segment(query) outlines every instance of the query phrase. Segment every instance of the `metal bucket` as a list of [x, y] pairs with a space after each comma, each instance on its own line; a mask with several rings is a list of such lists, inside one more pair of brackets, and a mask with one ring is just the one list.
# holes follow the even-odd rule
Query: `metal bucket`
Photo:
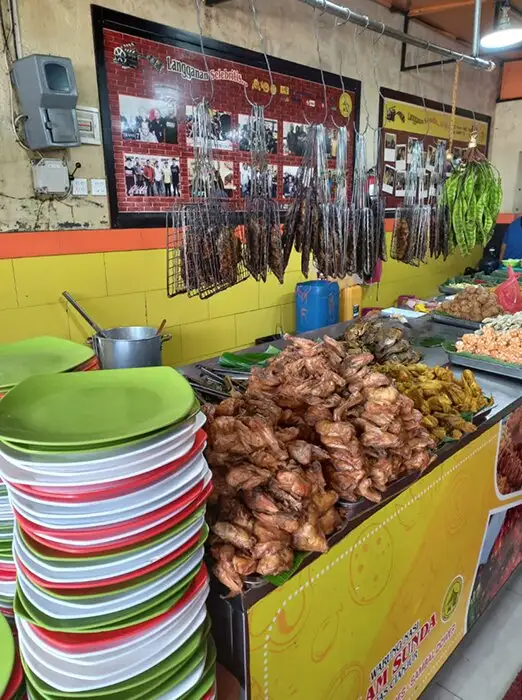
[[98, 334], [92, 337], [92, 344], [102, 369], [113, 369], [158, 366], [162, 365], [162, 344], [173, 337], [169, 334], [157, 335], [157, 329], [152, 327], [135, 327], [121, 327], [103, 330], [107, 337], [102, 337]]

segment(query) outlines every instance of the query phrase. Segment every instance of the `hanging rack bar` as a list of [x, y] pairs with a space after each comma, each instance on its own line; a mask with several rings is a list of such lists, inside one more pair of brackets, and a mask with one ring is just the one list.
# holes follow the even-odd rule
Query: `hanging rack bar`
[[496, 66], [494, 62], [452, 50], [405, 33], [390, 26], [373, 20], [350, 9], [336, 4], [328, 0], [299, 0], [302, 2], [318, 10], [377, 33], [392, 38], [409, 45], [424, 49], [450, 59], [457, 60], [482, 70], [493, 71]]
[[472, 57], [478, 57], [480, 50], [481, 26], [481, 22], [482, 0], [475, 0], [474, 7], [473, 39], [472, 48]]

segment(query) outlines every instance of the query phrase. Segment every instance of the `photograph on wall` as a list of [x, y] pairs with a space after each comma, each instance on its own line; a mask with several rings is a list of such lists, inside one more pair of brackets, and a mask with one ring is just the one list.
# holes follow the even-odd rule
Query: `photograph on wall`
[[[240, 165], [240, 180], [241, 196], [244, 197], [252, 195], [252, 168], [250, 163], [242, 162]], [[268, 164], [268, 186], [271, 198], [277, 198], [277, 166]]]
[[[250, 115], [238, 114], [237, 139], [240, 151], [251, 151], [250, 119]], [[278, 124], [277, 120], [269, 119], [265, 117], [265, 140], [267, 152], [273, 155], [277, 154], [278, 134]]]
[[397, 170], [395, 177], [395, 197], [405, 197], [406, 179], [406, 170]]
[[478, 619], [507, 582], [511, 575], [522, 562], [522, 505], [516, 505], [490, 514], [484, 535], [483, 542], [474, 583], [469, 603], [467, 622], [468, 630]]
[[433, 172], [435, 166], [436, 148], [433, 144], [429, 144], [427, 148], [426, 167], [427, 171]]
[[[272, 186], [278, 200], [283, 204], [282, 170], [284, 165], [299, 165], [307, 130], [305, 113], [311, 124], [323, 122], [325, 91], [328, 107], [327, 124], [333, 128], [333, 121], [348, 128], [347, 187], [351, 188], [354, 154], [354, 127], [358, 125], [360, 101], [360, 81], [323, 71], [324, 85], [320, 70], [276, 57], [269, 56], [274, 88], [270, 97], [270, 77], [263, 54], [240, 46], [203, 38], [204, 57], [199, 35], [178, 28], [149, 23], [139, 18], [94, 5], [92, 12], [104, 153], [107, 177], [111, 225], [119, 229], [164, 226], [164, 214], [170, 207], [168, 191], [182, 203], [191, 199], [187, 161], [194, 158], [193, 120], [195, 104], [204, 96], [211, 105], [211, 145], [214, 150], [213, 161], [227, 164], [226, 173], [221, 165], [216, 183], [239, 205], [242, 198], [240, 178], [241, 164], [250, 161], [252, 146], [248, 125], [252, 102], [270, 105], [265, 112], [265, 137], [270, 164], [278, 176]], [[140, 161], [135, 173], [134, 164], [123, 167], [126, 155], [141, 158], [179, 158], [181, 171], [161, 181], [146, 182], [141, 170], [147, 164]], [[328, 129], [328, 152], [333, 160], [337, 148], [336, 129]], [[291, 147], [283, 142], [283, 124], [286, 120]], [[138, 193], [147, 198], [145, 207], [138, 208], [135, 200]], [[243, 174], [243, 192], [249, 187], [249, 172]], [[342, 105], [351, 107], [341, 111], [339, 105], [344, 90]]]
[[[305, 155], [306, 141], [307, 135], [310, 128], [310, 125], [291, 122], [283, 122], [283, 132], [284, 154], [301, 157]], [[326, 149], [328, 158], [335, 158], [337, 150], [337, 129], [326, 128]]]
[[283, 198], [291, 198], [295, 197], [299, 180], [298, 181], [298, 176], [299, 166], [286, 166], [286, 164], [283, 168]]
[[416, 143], [417, 143], [418, 139], [415, 137], [410, 137], [408, 138], [407, 149], [407, 165], [411, 164], [413, 148]]
[[159, 143], [178, 144], [178, 128], [175, 103], [129, 95], [120, 95], [119, 96], [119, 103], [122, 139], [147, 143]]
[[180, 181], [180, 169], [179, 158], [167, 156], [154, 156], [139, 154], [124, 154], [124, 163], [125, 187], [127, 196], [132, 197], [136, 196], [145, 197], [177, 197], [181, 196]]
[[[430, 174], [434, 169], [437, 146], [442, 142], [446, 148], [450, 134], [452, 118], [451, 105], [447, 105], [412, 94], [408, 94], [382, 86], [380, 90], [379, 123], [382, 135], [379, 146], [378, 163], [379, 169], [382, 173], [386, 164], [394, 165], [398, 173], [410, 167], [413, 144], [417, 141], [421, 143], [424, 155], [424, 166]], [[476, 113], [457, 107], [455, 115], [454, 146], [452, 150], [458, 157], [460, 149], [464, 149], [474, 128], [478, 130], [477, 143], [480, 151], [487, 155], [488, 140], [491, 129], [491, 116]], [[397, 175], [398, 181], [393, 193], [384, 192], [386, 215], [392, 217], [396, 208], [403, 204], [401, 177]], [[395, 161], [387, 160], [392, 153], [384, 153], [393, 142], [393, 134], [396, 135]], [[435, 194], [432, 182], [430, 181], [428, 193], [431, 197]], [[386, 134], [392, 135], [386, 144]], [[450, 173], [451, 169], [447, 167], [446, 174]]]
[[[211, 110], [212, 114], [211, 119], [211, 131], [212, 147], [219, 150], [232, 150], [234, 134], [232, 123], [232, 113], [216, 110]], [[186, 135], [187, 145], [194, 146], [192, 132], [194, 109], [192, 105], [186, 105]]]
[[383, 175], [382, 191], [386, 193], [393, 194], [395, 187], [395, 179], [396, 171], [394, 167], [385, 164]]
[[396, 162], [396, 151], [397, 139], [396, 134], [392, 133], [385, 133], [384, 142], [384, 160], [388, 162]]
[[[214, 173], [214, 185], [217, 196], [222, 197], [232, 197], [236, 188], [234, 181], [234, 163], [231, 161], [218, 161], [213, 161]], [[189, 185], [191, 196], [198, 197], [206, 194], [196, 190], [194, 180], [194, 159], [188, 159], [187, 163], [188, 165]]]
[[395, 152], [395, 166], [397, 170], [406, 170], [406, 144], [397, 144]]

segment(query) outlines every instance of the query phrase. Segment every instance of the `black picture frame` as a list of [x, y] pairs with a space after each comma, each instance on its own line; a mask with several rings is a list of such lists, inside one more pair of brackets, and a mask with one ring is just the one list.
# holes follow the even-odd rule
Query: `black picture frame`
[[[199, 35], [92, 4], [91, 9], [95, 59], [99, 97], [102, 135], [106, 175], [108, 187], [110, 222], [112, 228], [159, 228], [165, 226], [166, 214], [158, 212], [140, 212], [136, 213], [120, 212], [118, 208], [114, 147], [113, 143], [103, 35], [104, 29], [110, 29], [137, 37], [155, 41], [201, 54]], [[253, 67], [266, 69], [264, 54], [208, 38], [203, 38], [204, 51], [210, 56], [225, 59]], [[270, 66], [274, 72], [288, 75], [321, 84], [321, 71], [313, 68], [280, 58], [269, 56]], [[346, 77], [342, 81], [339, 75], [323, 71], [325, 83], [329, 86], [348, 91], [354, 94], [353, 109], [354, 128], [359, 128], [361, 81]], [[352, 159], [352, 174], [354, 164]]]
[[[379, 128], [382, 129], [384, 125], [383, 110], [385, 100], [390, 99], [442, 112], [451, 113], [451, 105], [420, 97], [392, 89], [383, 87], [379, 92]], [[489, 150], [489, 145], [491, 134], [491, 128], [492, 116], [457, 107], [456, 110], [456, 115], [479, 121], [487, 124], [487, 133], [486, 142], [484, 150], [487, 157]], [[395, 218], [396, 207], [387, 207], [385, 214], [386, 218]]]

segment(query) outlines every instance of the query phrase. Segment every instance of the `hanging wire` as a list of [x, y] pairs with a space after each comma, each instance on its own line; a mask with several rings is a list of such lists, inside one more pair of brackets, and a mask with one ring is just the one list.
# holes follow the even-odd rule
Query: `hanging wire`
[[[255, 28], [261, 47], [270, 80], [270, 97], [266, 105], [263, 105], [265, 109], [269, 107], [272, 102], [275, 93], [273, 76], [267, 52], [266, 41], [265, 36], [262, 31], [260, 26], [257, 8], [254, 0], [250, 0], [250, 6]], [[246, 86], [244, 84], [244, 95], [251, 107], [255, 107], [259, 104], [250, 99], [247, 93]]]
[[[363, 83], [362, 77], [358, 60], [356, 39], [361, 36], [368, 28], [370, 20], [367, 16], [366, 19], [366, 26], [358, 33], [357, 25], [354, 29], [352, 37], [353, 50], [355, 62], [355, 67], [357, 78]], [[374, 130], [370, 125], [370, 114], [366, 96], [366, 92], [362, 87], [361, 92], [366, 114], [366, 126], [362, 132], [358, 131], [354, 125], [356, 133], [364, 135], [369, 128]]]
[[[214, 82], [210, 72], [204, 45], [203, 36], [203, 30], [201, 12], [201, 0], [194, 0], [196, 8], [200, 48], [204, 63], [205, 70], [208, 76], [210, 82], [211, 92], [209, 102], [212, 102], [214, 95]], [[204, 98], [195, 98], [192, 89], [192, 83], [195, 81], [189, 81], [189, 89], [192, 100], [194, 104]]]
[[[320, 48], [319, 33], [319, 18], [323, 13], [319, 15], [314, 7], [314, 19], [313, 24], [317, 55], [323, 90], [324, 108], [325, 108], [323, 120], [320, 122], [323, 126], [326, 122], [328, 114], [327, 88], [322, 67], [322, 60]], [[303, 110], [303, 116], [308, 126], [311, 124], [306, 114], [306, 110]]]
[[442, 57], [440, 62], [441, 68], [441, 102], [443, 114], [445, 114], [444, 90], [444, 61]]
[[[430, 128], [429, 116], [421, 80], [420, 75], [419, 65], [420, 61], [420, 50], [421, 49], [417, 48], [417, 55], [416, 70], [418, 87], [422, 102], [425, 114], [426, 126], [426, 130], [424, 136], [425, 137], [428, 135]], [[430, 42], [428, 42], [427, 50], [429, 55]]]

